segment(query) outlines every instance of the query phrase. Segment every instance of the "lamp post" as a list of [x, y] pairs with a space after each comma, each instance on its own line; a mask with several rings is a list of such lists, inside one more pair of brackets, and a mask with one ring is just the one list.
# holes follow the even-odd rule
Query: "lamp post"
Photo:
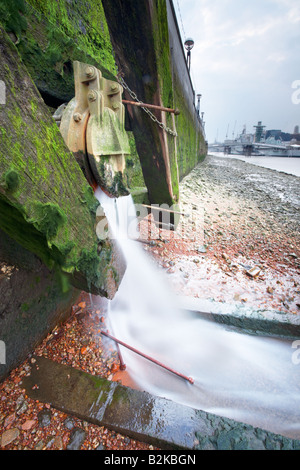
[[197, 94], [198, 103], [197, 104], [197, 112], [199, 116], [200, 114], [200, 101], [202, 96], [201, 94]]
[[185, 41], [184, 45], [187, 52], [187, 61], [188, 69], [190, 72], [191, 60], [191, 51], [194, 46], [194, 42], [193, 39], [189, 38]]

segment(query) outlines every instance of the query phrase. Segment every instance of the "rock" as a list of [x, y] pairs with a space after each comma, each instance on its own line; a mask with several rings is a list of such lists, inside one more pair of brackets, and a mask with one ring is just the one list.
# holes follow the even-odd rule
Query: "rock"
[[13, 428], [6, 431], [4, 431], [1, 437], [1, 447], [4, 447], [8, 445], [12, 442], [19, 437], [19, 431], [17, 428]]
[[22, 424], [22, 430], [25, 431], [29, 430], [36, 424], [36, 420], [27, 420], [26, 422]]
[[268, 286], [267, 289], [266, 289], [269, 294], [273, 294], [274, 293], [274, 289], [270, 286]]
[[67, 417], [64, 422], [64, 425], [68, 430], [72, 430], [73, 429], [75, 425], [74, 421], [71, 417]]
[[81, 447], [85, 439], [86, 435], [85, 431], [83, 429], [79, 428], [74, 428], [72, 432], [71, 433], [69, 442], [67, 446], [67, 450], [80, 450]]
[[40, 440], [42, 441], [39, 441], [35, 447], [35, 450], [44, 450], [42, 449], [46, 446], [45, 445], [44, 441]]
[[51, 411], [45, 409], [38, 413], [38, 418], [39, 426], [41, 427], [45, 427], [50, 425], [51, 421]]
[[20, 415], [27, 411], [28, 407], [28, 404], [24, 398], [23, 398], [22, 402], [21, 399], [18, 404], [17, 411], [17, 415]]
[[5, 420], [4, 423], [4, 428], [11, 426], [13, 422], [14, 422], [16, 417], [15, 413], [10, 414]]
[[103, 443], [99, 444], [95, 450], [106, 450], [106, 449]]
[[200, 246], [196, 248], [196, 252], [199, 253], [206, 253], [207, 251], [206, 247], [204, 246]]
[[54, 440], [53, 444], [57, 449], [62, 450], [63, 448], [63, 442], [61, 436], [56, 436]]
[[254, 278], [254, 277], [258, 276], [261, 271], [261, 269], [257, 267], [254, 267], [250, 269], [251, 270], [246, 271], [246, 274]]

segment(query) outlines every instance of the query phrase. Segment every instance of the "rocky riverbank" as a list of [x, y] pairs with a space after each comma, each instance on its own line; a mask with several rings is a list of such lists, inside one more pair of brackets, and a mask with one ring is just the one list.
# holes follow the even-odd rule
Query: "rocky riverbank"
[[[202, 300], [212, 300], [216, 305], [249, 306], [249, 310], [272, 310], [289, 318], [300, 317], [300, 292], [299, 207], [300, 203], [299, 178], [248, 164], [238, 160], [207, 156], [205, 162], [191, 172], [181, 183], [181, 208], [184, 213], [175, 233], [163, 230], [159, 231], [153, 226], [151, 216], [141, 222], [141, 239], [146, 239], [150, 228], [152, 241], [144, 244], [144, 248], [167, 274], [170, 283], [176, 293]], [[69, 319], [49, 334], [23, 365], [14, 370], [6, 380], [0, 384], [0, 448], [11, 450], [63, 449], [152, 450], [153, 447], [70, 416], [46, 404], [30, 399], [22, 387], [22, 381], [35, 361], [34, 356], [42, 356], [104, 378], [126, 382], [126, 372], [121, 372], [118, 352], [113, 344], [101, 335], [101, 330], [107, 328], [106, 307], [100, 299], [82, 293], [82, 298], [73, 308]]]
[[249, 309], [273, 310], [284, 314], [296, 316], [300, 314], [300, 260], [299, 231], [300, 181], [298, 177], [255, 166], [236, 159], [208, 156], [204, 163], [192, 171], [181, 183], [181, 208], [188, 217], [182, 217], [177, 232], [174, 237], [163, 230], [155, 247], [145, 247], [154, 255], [158, 262], [168, 272], [170, 282], [177, 293], [201, 299], [209, 299], [218, 303], [226, 303], [236, 307], [248, 305]]

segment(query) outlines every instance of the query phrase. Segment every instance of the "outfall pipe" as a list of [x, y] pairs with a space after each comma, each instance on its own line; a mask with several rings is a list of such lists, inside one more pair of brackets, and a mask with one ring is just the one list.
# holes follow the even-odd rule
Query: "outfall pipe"
[[125, 343], [109, 334], [109, 333], [102, 331], [101, 334], [109, 338], [119, 344], [132, 351], [150, 361], [161, 367], [178, 376], [188, 381], [189, 383], [194, 384], [194, 379], [186, 376], [164, 365], [158, 361], [143, 353]]

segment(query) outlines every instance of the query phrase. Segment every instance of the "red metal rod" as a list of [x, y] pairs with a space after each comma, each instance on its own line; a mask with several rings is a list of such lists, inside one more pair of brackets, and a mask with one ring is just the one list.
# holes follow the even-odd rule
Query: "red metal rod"
[[158, 361], [143, 353], [125, 343], [110, 335], [109, 333], [103, 331], [100, 333], [107, 337], [119, 344], [123, 346], [150, 361], [163, 368], [180, 377], [186, 380], [192, 384], [194, 384], [194, 382], [193, 378], [189, 377], [177, 372], [170, 368], [164, 365]]
[[124, 100], [122, 100], [122, 103], [127, 104], [133, 105], [134, 106], [143, 107], [147, 108], [156, 109], [167, 112], [172, 113], [176, 114], [174, 115], [179, 115], [180, 113], [181, 112], [177, 109], [175, 109], [167, 108], [162, 106], [149, 104], [132, 101]]
[[126, 365], [123, 359], [118, 343], [116, 343], [117, 350], [120, 362], [120, 370], [124, 371], [125, 369], [126, 371]]
[[143, 207], [150, 208], [150, 209], [156, 211], [154, 210], [161, 212], [165, 212], [177, 214], [185, 216], [186, 214], [183, 213], [179, 211], [176, 211], [159, 207], [151, 205], [142, 204]]

